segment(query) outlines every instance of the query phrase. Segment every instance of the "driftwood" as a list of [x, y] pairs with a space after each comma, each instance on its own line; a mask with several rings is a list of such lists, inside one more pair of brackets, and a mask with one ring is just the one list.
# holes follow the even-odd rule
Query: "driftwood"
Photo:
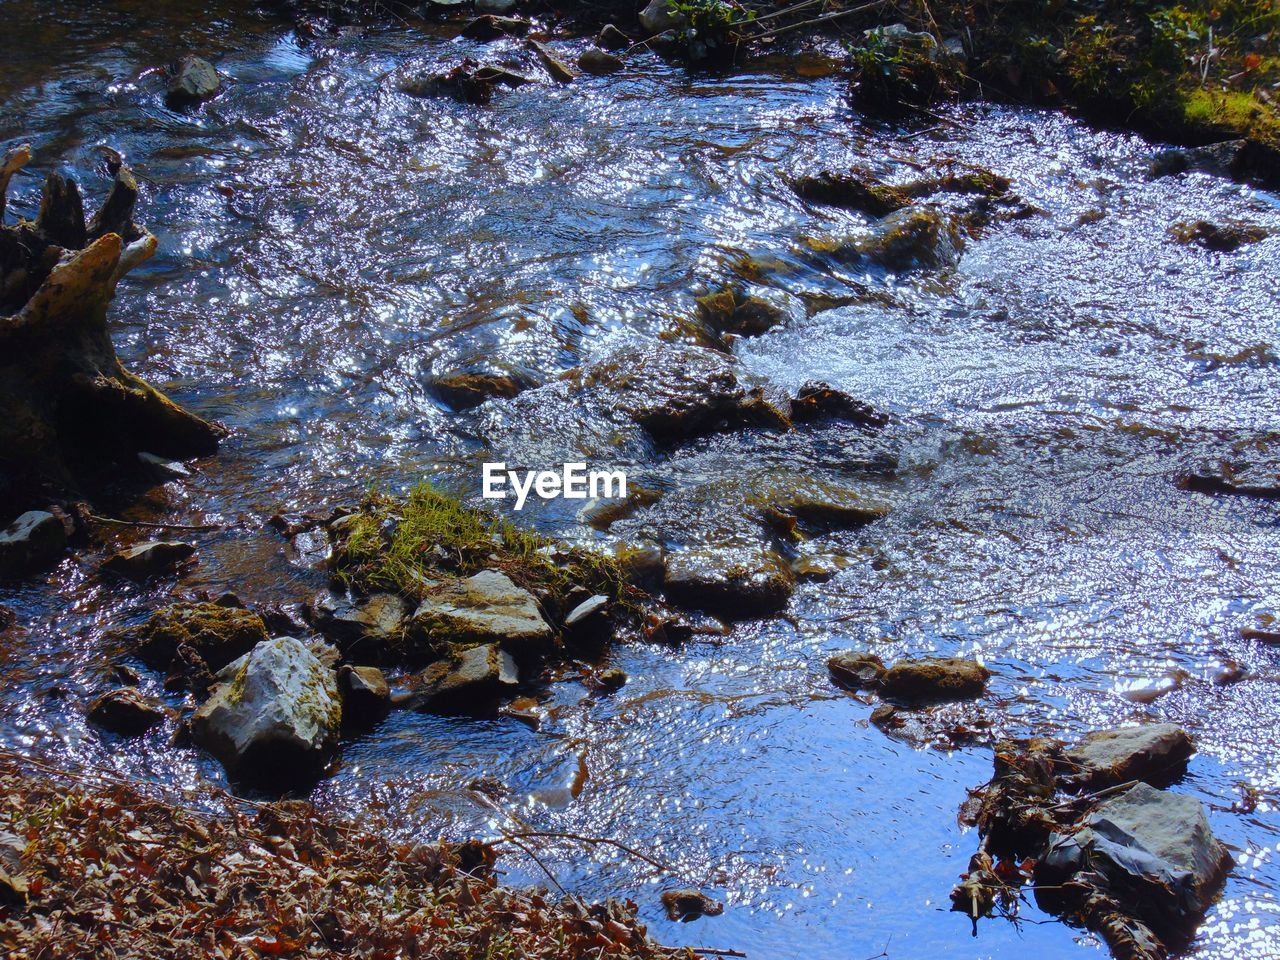
[[[75, 490], [80, 479], [122, 464], [133, 468], [141, 451], [179, 460], [214, 452], [225, 430], [186, 411], [120, 365], [108, 331], [107, 309], [121, 277], [155, 253], [157, 239], [132, 220], [138, 188], [128, 168], [117, 164], [113, 186], [101, 209], [87, 223], [77, 183], [55, 172], [46, 179], [38, 219], [0, 227], [0, 492], [14, 493], [39, 484]], [[10, 178], [30, 160], [30, 149], [24, 145], [9, 152], [0, 164], [0, 217]]]

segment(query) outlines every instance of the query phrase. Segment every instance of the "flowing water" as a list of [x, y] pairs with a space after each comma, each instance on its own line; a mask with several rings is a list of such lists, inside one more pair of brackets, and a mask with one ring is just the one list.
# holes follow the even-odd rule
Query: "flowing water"
[[[800, 587], [785, 616], [673, 648], [630, 643], [608, 653], [632, 678], [618, 695], [597, 698], [572, 679], [550, 685], [543, 726], [399, 713], [343, 748], [339, 770], [315, 791], [317, 801], [413, 836], [492, 835], [495, 823], [618, 839], [727, 900], [724, 916], [675, 926], [656, 904], [665, 873], [612, 847], [540, 842], [539, 857], [564, 885], [586, 896], [633, 895], [660, 940], [745, 949], [754, 960], [824, 957], [984, 957], [1097, 955], [1097, 943], [1027, 905], [1022, 923], [982, 922], [976, 940], [945, 898], [978, 840], [955, 823], [965, 792], [991, 775], [990, 747], [922, 748], [869, 725], [871, 704], [833, 689], [823, 663], [837, 649], [978, 655], [995, 671], [990, 698], [953, 718], [1014, 735], [1079, 733], [1129, 720], [1168, 719], [1193, 731], [1200, 749], [1179, 789], [1202, 799], [1237, 865], [1191, 952], [1202, 958], [1280, 957], [1280, 650], [1238, 639], [1239, 628], [1280, 603], [1276, 505], [1182, 492], [1178, 470], [1241, 443], [1277, 443], [1280, 235], [1227, 255], [1171, 241], [1175, 221], [1239, 219], [1280, 230], [1277, 198], [1199, 173], [1152, 181], [1146, 167], [1158, 147], [1049, 113], [974, 104], [952, 110], [926, 130], [876, 126], [851, 113], [842, 82], [814, 58], [698, 75], [641, 54], [617, 75], [501, 92], [485, 107], [398, 93], [397, 76], [444, 70], [468, 54], [538, 72], [515, 41], [482, 46], [419, 24], [302, 38], [278, 21], [221, 8], [190, 23], [179, 4], [1, 3], [0, 147], [31, 141], [37, 159], [10, 191], [17, 215], [33, 215], [47, 170], [73, 171], [93, 204], [108, 188], [101, 147], [123, 152], [143, 185], [139, 217], [160, 238], [160, 253], [123, 284], [111, 316], [124, 363], [234, 433], [193, 478], [150, 490], [130, 516], [226, 526], [195, 538], [201, 563], [180, 582], [138, 587], [100, 580], [92, 550], [70, 558], [49, 576], [0, 593], [22, 624], [3, 638], [2, 746], [178, 786], [194, 802], [225, 778], [216, 763], [158, 733], [126, 746], [86, 726], [81, 704], [111, 682], [103, 628], [140, 619], [171, 593], [230, 590], [253, 602], [304, 599], [325, 583], [311, 544], [291, 544], [264, 526], [276, 511], [322, 509], [378, 484], [401, 489], [426, 476], [474, 493], [482, 458], [526, 463], [581, 447], [582, 428], [498, 402], [466, 416], [449, 412], [427, 389], [430, 375], [479, 362], [499, 363], [536, 383], [619, 347], [684, 331], [697, 294], [724, 283], [742, 255], [776, 256], [791, 267], [771, 285], [793, 312], [783, 328], [733, 345], [746, 368], [789, 388], [818, 377], [894, 414], [892, 478], [870, 477], [850, 426], [716, 436], [666, 451], [618, 451], [613, 459], [672, 499], [695, 484], [743, 485], [762, 475], [855, 474], [897, 504], [889, 519], [806, 545], [844, 567], [831, 581]], [[991, 225], [953, 268], [901, 275], [797, 255], [806, 237], [864, 231], [865, 217], [799, 202], [786, 177], [865, 162], [892, 180], [950, 156], [1004, 173], [1039, 215]], [[166, 110], [155, 68], [186, 48], [214, 58], [231, 83], [216, 100], [190, 115]], [[560, 536], [594, 537], [563, 503], [520, 517]], [[502, 816], [480, 806], [460, 787], [485, 775], [509, 788]], [[507, 865], [516, 881], [545, 882], [533, 863], [513, 853]]]

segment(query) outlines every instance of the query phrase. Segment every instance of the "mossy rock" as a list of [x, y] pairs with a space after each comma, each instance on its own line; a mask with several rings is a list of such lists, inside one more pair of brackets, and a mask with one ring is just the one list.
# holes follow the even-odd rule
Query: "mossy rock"
[[141, 659], [154, 668], [183, 674], [202, 665], [211, 672], [216, 672], [268, 638], [268, 631], [261, 617], [252, 611], [221, 606], [214, 603], [183, 603], [174, 604], [157, 611], [143, 624], [125, 632], [124, 637]]

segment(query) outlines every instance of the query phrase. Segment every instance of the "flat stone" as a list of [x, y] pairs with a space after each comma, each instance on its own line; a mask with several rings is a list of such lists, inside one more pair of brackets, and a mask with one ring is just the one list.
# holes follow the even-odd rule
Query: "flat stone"
[[88, 717], [91, 722], [106, 730], [129, 736], [141, 734], [164, 721], [168, 713], [162, 707], [132, 687], [127, 687], [106, 693], [94, 700], [89, 709]]
[[1193, 797], [1162, 791], [1143, 783], [1100, 803], [1075, 834], [1055, 834], [1043, 862], [1043, 875], [1054, 882], [1084, 870], [1097, 872], [1130, 914], [1145, 922], [1162, 937], [1189, 934], [1217, 894], [1233, 859], [1224, 845], [1214, 837], [1200, 802]]
[[140, 463], [156, 477], [163, 480], [171, 480], [188, 478], [192, 476], [192, 471], [180, 462], [171, 460], [146, 452], [141, 452], [137, 455]]
[[610, 609], [610, 601], [605, 595], [594, 595], [573, 608], [564, 619], [564, 633], [572, 639], [602, 639], [611, 632]]
[[848, 651], [834, 655], [827, 660], [827, 667], [833, 678], [840, 686], [854, 690], [877, 687], [885, 670], [883, 662], [880, 657], [872, 653]]
[[590, 47], [580, 54], [577, 62], [580, 69], [588, 73], [596, 75], [604, 75], [616, 72], [624, 67], [622, 59], [597, 47]]
[[348, 650], [367, 647], [369, 653], [378, 653], [400, 637], [408, 606], [400, 596], [389, 593], [378, 593], [362, 599], [354, 599], [332, 591], [325, 591], [318, 594], [312, 605], [312, 615], [316, 629], [327, 636], [331, 636]]
[[282, 637], [259, 643], [252, 651], [227, 666], [218, 675], [218, 685], [191, 718], [191, 729], [194, 740], [215, 755], [232, 774], [283, 790], [296, 786], [317, 775], [333, 754], [342, 717], [342, 706], [335, 671], [311, 648], [296, 638]]
[[1095, 731], [1087, 735], [1081, 742], [1065, 751], [1065, 757], [1078, 768], [1070, 779], [1073, 784], [1091, 789], [1099, 789], [1133, 780], [1144, 780], [1165, 782], [1181, 773], [1194, 750], [1193, 741], [1187, 732], [1174, 724], [1163, 723]]
[[481, 710], [515, 689], [519, 680], [518, 669], [512, 657], [497, 644], [487, 644], [462, 649], [453, 658], [433, 664], [414, 677], [411, 683], [413, 694], [408, 705], [420, 710], [452, 710], [456, 709]]
[[62, 521], [52, 513], [45, 511], [28, 511], [20, 516], [0, 533], [0, 576], [7, 577], [21, 576], [49, 566], [61, 555], [67, 544], [67, 533]]
[[516, 585], [502, 572], [487, 570], [465, 579], [448, 581], [430, 590], [412, 616], [410, 627], [413, 635], [438, 648], [445, 645], [498, 643], [509, 651], [520, 652], [541, 646], [551, 640], [554, 632], [543, 616], [534, 595]]
[[908, 705], [920, 705], [972, 699], [982, 695], [991, 675], [989, 670], [975, 661], [958, 658], [922, 658], [924, 659], [899, 661], [887, 669], [881, 677], [881, 694], [887, 699]]
[[673, 553], [667, 557], [664, 588], [668, 598], [676, 605], [705, 610], [714, 614], [736, 619], [772, 614], [784, 609], [795, 587], [794, 575], [789, 566], [776, 552], [762, 545], [751, 544], [714, 549], [693, 548]]
[[112, 556], [102, 566], [102, 570], [140, 581], [173, 570], [195, 555], [195, 548], [190, 544], [182, 542], [150, 541], [124, 550]]
[[551, 77], [558, 82], [564, 83], [571, 82], [579, 75], [555, 55], [553, 51], [545, 44], [537, 40], [527, 40], [527, 46], [532, 49]]

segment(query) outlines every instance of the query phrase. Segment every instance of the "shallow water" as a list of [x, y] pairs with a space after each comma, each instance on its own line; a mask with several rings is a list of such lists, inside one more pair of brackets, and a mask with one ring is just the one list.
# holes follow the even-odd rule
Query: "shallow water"
[[[780, 255], [799, 271], [776, 285], [794, 311], [787, 326], [733, 347], [747, 368], [789, 388], [818, 377], [897, 415], [886, 440], [900, 464], [893, 479], [868, 476], [866, 444], [846, 425], [715, 436], [668, 451], [620, 449], [613, 459], [672, 498], [696, 484], [770, 473], [834, 475], [868, 485], [897, 503], [889, 519], [807, 545], [846, 564], [830, 582], [801, 586], [785, 619], [740, 624], [727, 636], [679, 647], [619, 646], [609, 657], [632, 677], [621, 693], [597, 699], [572, 680], [551, 685], [543, 726], [399, 714], [343, 748], [341, 769], [315, 792], [319, 801], [357, 814], [376, 811], [409, 836], [491, 834], [498, 817], [459, 788], [488, 775], [510, 788], [502, 813], [544, 831], [614, 837], [727, 900], [724, 916], [673, 926], [657, 905], [661, 871], [609, 847], [541, 842], [538, 855], [563, 885], [587, 896], [634, 895], [660, 940], [745, 949], [752, 958], [895, 956], [1069, 958], [1098, 950], [1094, 941], [1027, 906], [1023, 925], [984, 921], [975, 940], [945, 898], [977, 842], [954, 819], [967, 790], [991, 775], [988, 748], [916, 749], [867, 724], [871, 706], [833, 689], [822, 664], [832, 650], [869, 647], [884, 657], [935, 652], [980, 655], [997, 675], [979, 713], [1000, 732], [1074, 734], [1132, 719], [1173, 720], [1193, 731], [1201, 748], [1179, 790], [1201, 797], [1238, 864], [1191, 953], [1204, 959], [1279, 956], [1280, 651], [1237, 639], [1255, 612], [1280, 607], [1276, 505], [1187, 494], [1173, 485], [1179, 469], [1242, 442], [1275, 444], [1280, 387], [1274, 348], [1280, 316], [1279, 236], [1226, 255], [1172, 243], [1167, 228], [1200, 217], [1280, 226], [1277, 198], [1200, 174], [1150, 181], [1145, 166], [1158, 147], [1048, 113], [982, 106], [957, 108], [927, 131], [872, 126], [849, 111], [839, 79], [806, 79], [783, 67], [696, 76], [641, 56], [619, 75], [501, 92], [488, 108], [404, 96], [394, 79], [482, 55], [537, 72], [518, 45], [448, 40], [447, 29], [383, 29], [308, 40], [270, 19], [227, 12], [198, 25], [158, 4], [14, 4], [0, 73], [0, 148], [30, 140], [37, 160], [10, 190], [17, 214], [33, 215], [45, 172], [69, 168], [94, 199], [108, 188], [99, 146], [125, 153], [144, 189], [139, 218], [161, 239], [161, 253], [127, 280], [113, 309], [115, 343], [125, 363], [234, 435], [191, 479], [153, 490], [130, 515], [228, 526], [197, 538], [201, 564], [180, 583], [141, 588], [100, 581], [88, 552], [0, 599], [20, 611], [24, 629], [3, 638], [0, 745], [181, 786], [193, 800], [224, 779], [219, 766], [157, 733], [126, 749], [87, 728], [78, 705], [110, 682], [102, 629], [142, 617], [169, 593], [230, 589], [250, 601], [305, 599], [325, 581], [310, 556], [263, 527], [271, 513], [322, 507], [379, 483], [402, 488], [425, 476], [474, 492], [482, 458], [528, 463], [578, 445], [593, 424], [513, 423], [507, 404], [456, 416], [431, 397], [429, 375], [478, 361], [501, 362], [537, 383], [622, 345], [684, 330], [695, 295], [726, 281], [742, 254]], [[895, 179], [946, 156], [1002, 172], [1042, 215], [996, 225], [968, 244], [957, 269], [896, 276], [797, 256], [803, 238], [865, 229], [862, 216], [803, 205], [785, 184], [787, 175], [867, 161]], [[167, 111], [152, 68], [185, 47], [216, 57], [230, 87], [195, 115]], [[563, 504], [521, 518], [570, 538], [594, 537]], [[508, 865], [518, 880], [545, 880], [514, 852]], [[1255, 813], [1232, 812], [1247, 786], [1262, 795]], [[819, 295], [844, 306], [812, 312]], [[1247, 678], [1220, 683], [1231, 663]]]

